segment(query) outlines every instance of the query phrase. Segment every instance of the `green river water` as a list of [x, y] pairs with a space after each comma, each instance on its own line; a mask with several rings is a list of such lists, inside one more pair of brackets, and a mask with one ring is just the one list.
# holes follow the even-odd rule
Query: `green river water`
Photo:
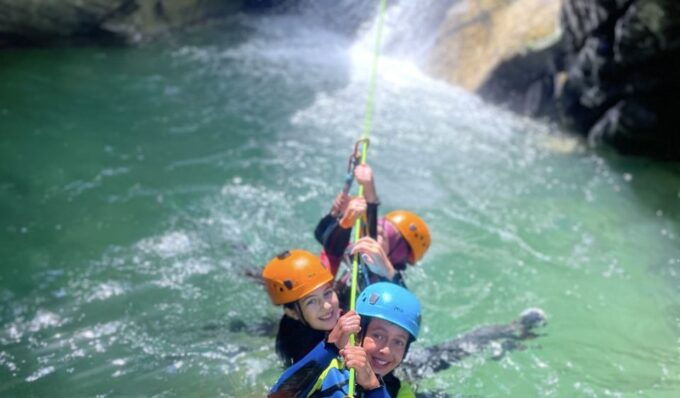
[[[346, 160], [354, 140], [360, 136], [370, 68], [370, 52], [352, 41], [287, 17], [242, 18], [141, 48], [81, 48], [5, 50], [0, 57], [0, 397], [152, 396], [159, 397], [262, 397], [281, 372], [273, 350], [273, 339], [229, 327], [236, 322], [251, 324], [280, 316], [261, 288], [241, 275], [245, 269], [263, 264], [282, 249], [297, 247], [318, 251], [312, 230], [342, 185]], [[446, 391], [457, 397], [679, 397], [680, 387], [680, 165], [594, 152], [555, 128], [504, 112], [457, 88], [428, 78], [401, 60], [381, 58], [369, 163], [374, 169], [383, 212], [400, 207], [416, 211], [429, 222], [434, 241], [423, 263], [407, 272], [408, 284], [424, 304], [422, 345], [437, 344], [482, 324], [511, 322], [526, 307], [541, 307], [550, 317], [541, 337], [497, 360], [483, 351], [420, 383], [420, 391]]]

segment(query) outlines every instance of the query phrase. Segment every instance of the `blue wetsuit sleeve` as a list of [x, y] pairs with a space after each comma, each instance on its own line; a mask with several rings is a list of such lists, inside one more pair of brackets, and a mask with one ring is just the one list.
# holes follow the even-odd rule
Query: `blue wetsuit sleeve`
[[[334, 358], [336, 358], [339, 354], [337, 347], [333, 344], [322, 341], [304, 357], [286, 370], [280, 377], [276, 383], [271, 389], [270, 393], [275, 393], [288, 381], [292, 379], [303, 369], [308, 369], [312, 366], [322, 370], [326, 368]], [[310, 385], [306, 387], [313, 387]]]

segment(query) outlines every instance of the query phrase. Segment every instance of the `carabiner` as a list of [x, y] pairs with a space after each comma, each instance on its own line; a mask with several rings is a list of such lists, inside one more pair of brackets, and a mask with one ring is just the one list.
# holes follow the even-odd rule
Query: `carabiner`
[[364, 143], [368, 146], [370, 144], [370, 140], [367, 138], [363, 138], [355, 142], [352, 154], [351, 153], [348, 160], [347, 173], [345, 179], [345, 184], [343, 188], [343, 193], [348, 194], [351, 188], [352, 183], [354, 178], [354, 170], [361, 160], [361, 151], [359, 147], [360, 143]]
[[356, 159], [356, 160], [357, 165], [360, 161], [362, 156], [362, 151], [359, 147], [360, 143], [365, 143], [367, 150], [370, 143], [370, 139], [368, 138], [362, 138], [355, 142], [354, 149], [354, 155]]

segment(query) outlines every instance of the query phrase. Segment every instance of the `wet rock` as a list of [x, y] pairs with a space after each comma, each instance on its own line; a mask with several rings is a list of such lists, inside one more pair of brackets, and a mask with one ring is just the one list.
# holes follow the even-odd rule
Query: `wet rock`
[[422, 392], [424, 393], [417, 392], [416, 394], [416, 398], [449, 398], [452, 396], [444, 392], [440, 392], [438, 391], [436, 392]]
[[406, 359], [397, 370], [399, 375], [411, 381], [415, 381], [439, 371], [447, 369], [455, 363], [469, 356], [490, 349], [492, 359], [502, 358], [508, 351], [524, 349], [523, 341], [537, 337], [536, 329], [543, 327], [547, 324], [547, 318], [545, 312], [537, 308], [529, 308], [522, 312], [519, 318], [507, 324], [481, 326], [461, 336], [437, 345], [426, 347], [413, 346]]
[[680, 63], [680, 2], [665, 0], [601, 0], [595, 1], [565, 0], [563, 18], [569, 55], [568, 76], [564, 93], [556, 98], [560, 106], [562, 119], [574, 130], [587, 136], [592, 145], [606, 143], [627, 154], [647, 155], [662, 158], [680, 159], [680, 136], [676, 131], [679, 120], [676, 110], [680, 104], [678, 70]]
[[508, 59], [495, 68], [478, 91], [483, 97], [521, 113], [533, 116], [546, 116], [559, 121], [568, 129], [587, 138], [592, 147], [606, 144], [625, 154], [642, 155], [665, 159], [680, 160], [680, 134], [676, 133], [680, 118], [676, 110], [680, 104], [678, 71], [680, 67], [680, 2], [672, 0], [563, 0], [561, 12], [562, 38], [550, 48], [528, 54], [520, 54]]
[[[473, 91], [478, 90], [489, 77], [496, 67], [508, 59], [520, 54], [526, 54], [532, 50], [545, 48], [555, 40], [559, 18], [559, 2], [554, 0], [464, 0], [455, 3], [447, 14], [447, 18], [441, 26], [438, 39], [430, 54], [429, 71], [434, 75], [454, 84]], [[531, 56], [530, 62], [534, 61]]]
[[125, 5], [124, 1], [91, 0], [86, 6], [75, 0], [52, 1], [38, 0], [0, 0], [0, 7], [3, 11], [0, 15], [0, 42], [9, 43], [29, 44], [51, 40], [61, 37], [84, 34], [90, 34], [96, 32], [100, 21], [108, 15], [114, 14]]
[[555, 76], [561, 68], [562, 60], [561, 45], [552, 45], [542, 50], [519, 54], [509, 60], [498, 65], [493, 72], [476, 91], [484, 98], [494, 103], [499, 104], [515, 112], [532, 117], [541, 117], [548, 116], [552, 118], [557, 118], [557, 109], [553, 100], [556, 91], [564, 88], [564, 84], [559, 88]]
[[254, 323], [252, 322], [246, 322], [240, 319], [231, 319], [228, 324], [228, 331], [234, 333], [245, 333], [251, 336], [270, 337], [275, 337], [278, 331], [279, 319], [273, 319], [267, 318]]
[[178, 27], [238, 11], [243, 5], [243, 0], [54, 0], [0, 0], [0, 7], [3, 11], [0, 15], [0, 45], [42, 45], [73, 41], [104, 42], [138, 42]]
[[607, 110], [604, 114], [590, 130], [588, 136], [589, 142], [593, 145], [597, 145], [601, 143], [608, 143], [613, 144], [628, 151], [634, 151], [636, 145], [640, 144], [645, 137], [649, 142], [644, 143], [647, 145], [654, 145], [653, 141], [662, 139], [662, 137], [658, 137], [655, 128], [658, 124], [657, 116], [654, 110], [655, 106], [646, 104], [636, 100], [633, 99], [629, 100], [623, 100]]

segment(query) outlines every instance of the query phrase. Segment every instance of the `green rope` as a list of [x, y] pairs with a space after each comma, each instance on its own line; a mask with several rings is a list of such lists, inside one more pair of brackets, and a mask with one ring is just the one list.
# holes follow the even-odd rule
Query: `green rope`
[[[377, 71], [383, 23], [387, 0], [380, 0], [380, 4], [378, 24], [375, 39], [374, 55], [372, 65], [369, 89], [364, 118], [362, 140], [361, 165], [365, 164], [367, 155], [368, 141], [372, 127], [375, 91], [377, 76]], [[350, 301], [350, 310], [355, 310], [356, 306], [356, 301], [358, 277], [358, 253], [353, 257], [352, 268], [351, 290]], [[354, 397], [355, 383], [355, 370], [350, 368], [349, 390], [348, 397]], [[360, 240], [361, 222], [361, 218], [358, 218], [355, 222], [353, 238], [353, 242]], [[363, 197], [364, 191], [363, 186], [359, 184], [358, 196]], [[355, 335], [350, 335], [349, 343], [355, 346]]]

